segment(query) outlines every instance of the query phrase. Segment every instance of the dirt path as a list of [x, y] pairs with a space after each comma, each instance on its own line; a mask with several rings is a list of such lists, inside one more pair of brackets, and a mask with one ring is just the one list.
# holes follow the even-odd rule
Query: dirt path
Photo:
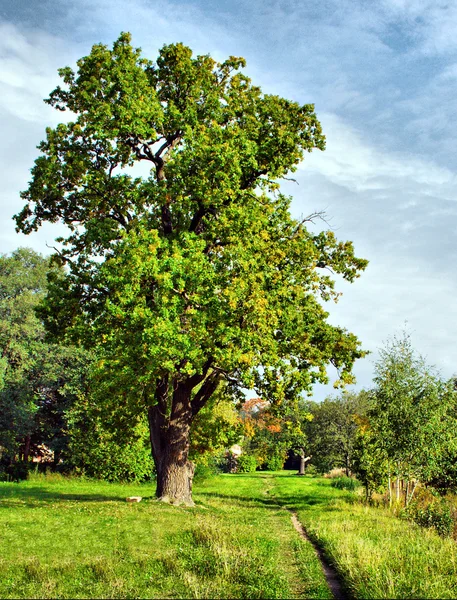
[[264, 494], [276, 503], [279, 508], [286, 510], [290, 513], [292, 523], [295, 529], [302, 538], [313, 547], [321, 564], [326, 581], [335, 600], [348, 600], [349, 597], [346, 593], [342, 584], [341, 579], [336, 570], [330, 565], [321, 548], [311, 540], [302, 524], [300, 522], [295, 512], [291, 509], [286, 508], [279, 503], [275, 497], [274, 494], [270, 495], [274, 485], [272, 477], [264, 476], [262, 478], [265, 487]]
[[296, 513], [289, 509], [291, 515], [291, 519], [294, 527], [301, 537], [311, 544], [312, 544], [321, 563], [327, 582], [335, 600], [347, 600], [348, 597], [344, 590], [339, 576], [337, 572], [328, 562], [323, 552], [309, 537], [306, 532], [306, 531], [298, 519]]

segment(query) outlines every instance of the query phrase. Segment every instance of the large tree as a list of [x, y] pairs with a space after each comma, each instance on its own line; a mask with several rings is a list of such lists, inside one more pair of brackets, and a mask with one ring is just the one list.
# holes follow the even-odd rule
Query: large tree
[[312, 104], [303, 105], [261, 92], [241, 71], [245, 60], [233, 57], [219, 64], [208, 56], [193, 56], [191, 50], [180, 43], [163, 47], [155, 63], [141, 57], [140, 50], [132, 48], [129, 34], [122, 34], [111, 49], [96, 44], [88, 56], [78, 60], [76, 73], [69, 67], [60, 70], [65, 86], [54, 89], [47, 102], [58, 110], [68, 111], [70, 120], [48, 130], [28, 188], [22, 195], [28, 204], [16, 217], [18, 229], [28, 234], [46, 221], [65, 223], [70, 230], [55, 258], [66, 266], [65, 274], [53, 278], [43, 314], [50, 331], [95, 348], [103, 357], [99, 364], [99, 379], [114, 402], [128, 403], [134, 411], [147, 410], [153, 456], [157, 470], [157, 496], [167, 501], [191, 503], [192, 464], [188, 461], [189, 431], [192, 421], [225, 378], [232, 390], [255, 386], [260, 396], [266, 379], [294, 378], [297, 389], [308, 389], [315, 381], [325, 381], [327, 364], [334, 363], [344, 381], [350, 380], [353, 361], [363, 354], [355, 335], [329, 324], [322, 302], [337, 297], [330, 270], [353, 282], [367, 262], [355, 257], [351, 242], [338, 242], [332, 232], [312, 233], [289, 213], [290, 200], [279, 193], [278, 184], [313, 148], [324, 149], [324, 138]]

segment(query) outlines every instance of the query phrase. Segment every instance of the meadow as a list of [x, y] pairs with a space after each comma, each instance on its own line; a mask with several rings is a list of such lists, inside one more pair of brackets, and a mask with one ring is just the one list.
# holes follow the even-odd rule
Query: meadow
[[[290, 472], [220, 475], [195, 484], [195, 508], [174, 507], [155, 502], [153, 485], [124, 485], [57, 476], [35, 476], [20, 484], [0, 483], [0, 596], [6, 598], [319, 598], [332, 598], [319, 560], [312, 545], [298, 535], [291, 522], [291, 511], [295, 512], [311, 537], [322, 547], [327, 557], [337, 568], [350, 598], [452, 598], [457, 596], [457, 548], [453, 540], [440, 538], [436, 533], [399, 519], [384, 510], [363, 505], [353, 492], [335, 489], [323, 478], [297, 477]], [[144, 499], [138, 504], [126, 503], [125, 497], [139, 494]]]

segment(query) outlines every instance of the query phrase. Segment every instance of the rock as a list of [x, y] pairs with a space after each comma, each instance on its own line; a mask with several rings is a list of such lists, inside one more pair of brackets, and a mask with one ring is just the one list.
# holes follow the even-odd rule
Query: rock
[[130, 497], [127, 497], [126, 500], [128, 502], [135, 502], [137, 503], [141, 501], [142, 499], [142, 497], [138, 496], [134, 496]]

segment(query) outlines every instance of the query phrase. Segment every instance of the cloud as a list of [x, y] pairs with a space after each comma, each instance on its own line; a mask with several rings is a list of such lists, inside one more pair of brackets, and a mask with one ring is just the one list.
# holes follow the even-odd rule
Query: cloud
[[331, 181], [355, 191], [380, 190], [390, 187], [397, 187], [399, 180], [412, 180], [423, 189], [424, 194], [439, 187], [441, 195], [452, 200], [455, 196], [456, 175], [452, 171], [406, 153], [385, 151], [369, 143], [356, 128], [347, 124], [338, 116], [324, 113], [319, 115], [327, 138], [327, 148], [325, 153], [314, 152], [302, 165], [300, 169], [313, 170], [320, 173]]
[[11, 24], [0, 21], [0, 58], [2, 65], [0, 76], [0, 108], [14, 116], [29, 121], [40, 122], [44, 120], [55, 121], [54, 111], [46, 105], [42, 101], [59, 82], [57, 67], [62, 66], [62, 61], [72, 58], [77, 50], [71, 53], [69, 44], [62, 39], [37, 30], [22, 30]]
[[454, 271], [457, 258], [455, 239], [457, 216], [455, 138], [452, 125], [456, 120], [457, 69], [456, 0], [444, 4], [431, 0], [382, 0], [376, 4], [357, 0], [306, 2], [299, 0], [232, 0], [228, 2], [155, 0], [79, 0], [72, 3], [60, 1], [39, 3], [21, 12], [15, 25], [0, 20], [0, 59], [3, 65], [0, 77], [0, 158], [5, 166], [0, 199], [0, 216], [5, 223], [0, 241], [3, 252], [25, 243], [45, 252], [58, 232], [50, 226], [29, 237], [17, 237], [10, 216], [22, 208], [19, 191], [25, 188], [39, 140], [43, 138], [45, 126], [63, 118], [41, 102], [58, 83], [57, 69], [88, 53], [93, 42], [112, 44], [122, 30], [132, 31], [134, 44], [143, 47], [144, 55], [154, 58], [161, 45], [182, 40], [198, 53], [210, 53], [219, 61], [231, 54], [248, 58], [247, 73], [269, 93], [276, 93], [301, 102], [314, 102], [328, 140], [326, 152], [310, 154], [295, 176], [300, 185], [286, 184], [285, 189], [294, 196], [293, 209], [296, 216], [325, 208], [340, 239], [353, 239], [357, 254], [371, 260], [368, 269], [355, 284], [338, 283], [344, 294], [339, 304], [329, 307], [332, 322], [355, 332], [373, 355], [355, 365], [360, 385], [369, 386], [376, 349], [408, 319], [416, 347], [449, 376], [456, 370], [455, 330], [457, 285]]
[[[338, 304], [329, 307], [331, 323], [344, 326], [358, 335], [364, 347], [372, 352], [371, 357], [359, 362], [355, 370], [360, 386], [369, 386], [372, 375], [372, 361], [377, 359], [377, 350], [385, 339], [399, 330], [407, 320], [415, 335], [413, 340], [419, 352], [441, 368], [444, 376], [449, 377], [457, 371], [457, 355], [454, 324], [457, 318], [455, 266], [457, 257], [454, 232], [457, 219], [456, 175], [454, 171], [408, 153], [386, 151], [373, 145], [367, 137], [335, 115], [326, 114], [321, 117], [327, 137], [327, 149], [324, 153], [316, 152], [307, 157], [297, 173], [298, 187], [288, 184], [288, 191], [296, 197], [293, 204], [295, 214], [307, 214], [313, 210], [326, 209], [339, 238], [353, 240], [357, 255], [370, 259], [370, 263], [365, 273], [352, 285], [339, 281], [337, 287], [344, 293]], [[320, 388], [320, 394], [331, 393], [331, 387]]]

